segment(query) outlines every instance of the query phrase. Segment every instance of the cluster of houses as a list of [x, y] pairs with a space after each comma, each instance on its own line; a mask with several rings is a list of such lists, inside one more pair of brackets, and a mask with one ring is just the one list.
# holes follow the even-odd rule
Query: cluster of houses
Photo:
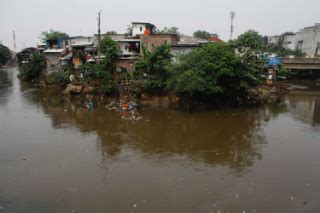
[[[204, 44], [211, 42], [224, 42], [214, 34], [208, 39], [203, 39], [184, 35], [157, 33], [155, 25], [143, 22], [132, 22], [131, 34], [100, 34], [102, 40], [105, 36], [110, 36], [113, 40], [117, 42], [122, 52], [120, 57], [115, 62], [116, 68], [120, 70], [124, 70], [128, 72], [133, 71], [137, 62], [141, 56], [143, 51], [143, 47], [151, 51], [156, 47], [163, 44], [167, 44], [171, 46], [171, 51], [172, 55], [176, 56], [180, 54], [184, 54], [189, 52], [195, 48], [200, 47]], [[36, 48], [28, 48], [17, 54], [18, 59], [20, 63], [27, 63], [28, 57], [32, 52], [37, 51], [43, 54], [46, 60], [47, 68], [47, 73], [50, 73], [60, 69], [66, 66], [72, 66], [73, 69], [77, 69], [84, 63], [95, 63], [98, 59], [97, 48], [99, 41], [98, 33], [91, 37], [79, 36], [68, 37], [67, 39], [47, 40], [46, 44], [41, 44]]]
[[273, 36], [269, 36], [268, 38], [268, 42], [270, 43], [277, 44], [281, 43], [283, 48], [294, 50], [300, 50], [308, 55], [306, 56], [311, 58], [315, 57], [319, 57], [320, 55], [320, 23], [316, 23], [314, 26], [306, 27], [295, 33], [291, 32], [287, 32], [280, 35]]

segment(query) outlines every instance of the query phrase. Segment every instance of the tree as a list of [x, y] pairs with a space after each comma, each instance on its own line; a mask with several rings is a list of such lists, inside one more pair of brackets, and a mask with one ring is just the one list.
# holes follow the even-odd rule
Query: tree
[[28, 63], [23, 65], [22, 66], [20, 69], [20, 77], [24, 80], [29, 81], [34, 80], [38, 80], [42, 77], [45, 77], [44, 71], [46, 67], [46, 62], [44, 57], [38, 53], [33, 53], [30, 58]]
[[103, 53], [105, 57], [104, 59], [106, 64], [111, 65], [112, 61], [117, 58], [121, 55], [121, 50], [117, 42], [113, 40], [110, 36], [106, 36], [101, 41], [100, 48], [102, 55]]
[[173, 64], [170, 70], [170, 77], [167, 86], [168, 90], [185, 100], [191, 100], [204, 102], [208, 103], [217, 100], [226, 100], [232, 102], [236, 102], [243, 97], [244, 99], [245, 91], [255, 84], [252, 78], [248, 78], [245, 70], [241, 69], [239, 58], [235, 53], [234, 48], [227, 44], [223, 43], [212, 43], [196, 49], [189, 53], [181, 57], [178, 63]]
[[263, 56], [265, 45], [264, 39], [258, 32], [251, 30], [248, 31], [242, 34], [235, 40], [231, 43], [233, 47], [237, 48], [236, 49], [239, 53], [242, 69], [247, 71], [249, 75], [250, 73], [253, 77], [258, 75], [258, 74], [266, 63], [266, 59]]
[[173, 27], [167, 28], [169, 27], [164, 27], [164, 28], [160, 30], [161, 29], [156, 29], [156, 33], [161, 34], [173, 34], [180, 35], [179, 29], [177, 27]]
[[117, 33], [117, 31], [108, 31], [107, 30], [106, 35], [116, 35]]
[[57, 40], [59, 39], [64, 40], [69, 38], [69, 35], [67, 33], [53, 30], [51, 29], [49, 32], [47, 31], [42, 32], [40, 36], [40, 38], [42, 42], [46, 42], [48, 40]]
[[120, 56], [121, 54], [121, 50], [117, 43], [110, 36], [106, 36], [101, 40], [100, 47], [101, 52], [104, 56], [104, 57], [100, 64], [94, 65], [93, 69], [94, 73], [93, 77], [98, 79], [101, 80], [101, 84], [99, 85], [98, 90], [100, 93], [104, 94], [112, 92], [115, 87], [115, 84], [112, 78], [112, 74], [114, 69], [113, 64], [114, 60]]
[[194, 37], [205, 39], [209, 39], [211, 35], [210, 33], [206, 31], [198, 30], [199, 31], [195, 31], [193, 34]]
[[237, 39], [233, 41], [233, 44], [238, 48], [239, 52], [253, 51], [257, 52], [261, 52], [263, 48], [264, 44], [264, 40], [262, 36], [257, 32], [253, 30], [250, 30], [240, 35]]
[[170, 46], [166, 44], [157, 47], [151, 52], [144, 48], [143, 49], [144, 54], [142, 58], [138, 62], [136, 66], [137, 71], [146, 73], [148, 76], [145, 82], [145, 87], [150, 93], [159, 94], [163, 93], [166, 87], [168, 79], [168, 67], [170, 66], [173, 57], [170, 52]]
[[0, 65], [4, 65], [5, 64], [10, 60], [11, 56], [11, 54], [9, 48], [1, 44], [0, 45]]
[[132, 33], [132, 29], [133, 31], [132, 25], [127, 25], [126, 34], [126, 35], [130, 35], [131, 37]]

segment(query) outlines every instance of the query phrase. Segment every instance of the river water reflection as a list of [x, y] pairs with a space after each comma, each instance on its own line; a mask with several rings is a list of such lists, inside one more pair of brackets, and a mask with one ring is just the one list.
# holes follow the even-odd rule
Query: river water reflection
[[81, 103], [66, 100], [50, 91], [45, 91], [22, 84], [16, 77], [17, 69], [7, 69], [0, 72], [0, 211], [9, 212], [243, 212], [320, 212], [320, 95], [316, 91], [293, 93], [285, 96], [282, 102], [274, 107], [261, 107], [190, 113], [166, 109], [144, 109], [140, 112], [147, 120], [136, 122], [122, 120], [119, 112], [112, 112], [100, 107], [89, 113], [81, 107]]

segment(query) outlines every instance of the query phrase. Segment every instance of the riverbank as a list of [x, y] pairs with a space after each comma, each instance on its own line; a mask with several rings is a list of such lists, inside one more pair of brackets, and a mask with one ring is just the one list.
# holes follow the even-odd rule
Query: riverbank
[[215, 108], [245, 106], [254, 106], [266, 104], [275, 104], [280, 100], [281, 96], [288, 92], [288, 85], [284, 82], [277, 82], [270, 85], [263, 84], [249, 90], [245, 100], [240, 100], [240, 99], [228, 102], [211, 101], [210, 103], [191, 102], [193, 101], [187, 102], [183, 101], [178, 96], [172, 95], [152, 95], [145, 93], [140, 93], [138, 96], [134, 93], [127, 93], [123, 95], [120, 94], [116, 95], [104, 95], [97, 93], [95, 87], [78, 83], [74, 84], [69, 84], [63, 87], [53, 84], [49, 85], [45, 85], [44, 80], [36, 84], [36, 85], [46, 89], [54, 90], [66, 98], [71, 97], [75, 97], [77, 96], [85, 102], [87, 95], [93, 96], [93, 100], [98, 104], [107, 105], [112, 102], [118, 102], [120, 101], [126, 103], [133, 102], [137, 103], [144, 108], [167, 108], [178, 109], [199, 110], [203, 110]]

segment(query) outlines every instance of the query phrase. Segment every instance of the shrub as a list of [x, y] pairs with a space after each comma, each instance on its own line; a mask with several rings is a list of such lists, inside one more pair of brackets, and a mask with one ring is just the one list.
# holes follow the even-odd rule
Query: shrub
[[34, 80], [38, 80], [42, 77], [44, 76], [43, 70], [44, 71], [46, 67], [46, 63], [44, 57], [42, 56], [38, 53], [33, 53], [30, 58], [29, 61], [30, 62], [21, 66], [23, 67], [20, 67], [20, 75], [21, 79], [28, 81]]

